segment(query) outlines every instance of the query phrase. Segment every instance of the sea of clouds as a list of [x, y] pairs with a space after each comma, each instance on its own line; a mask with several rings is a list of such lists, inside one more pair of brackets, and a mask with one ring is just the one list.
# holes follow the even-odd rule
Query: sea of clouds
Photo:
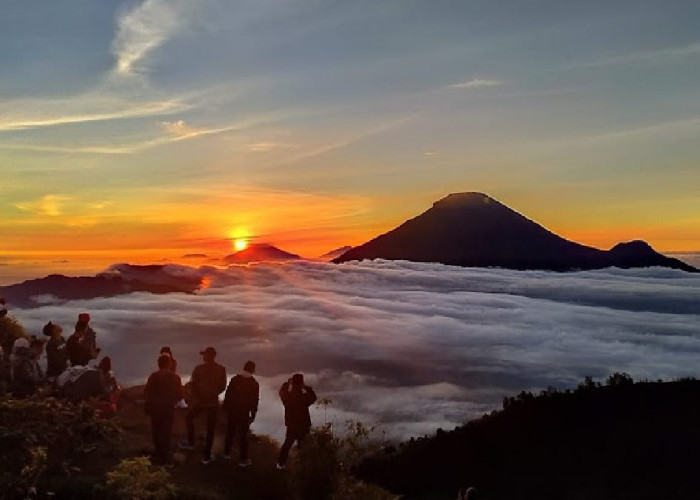
[[[170, 345], [185, 377], [201, 359], [198, 351], [211, 344], [219, 351], [218, 361], [233, 375], [248, 358], [257, 361], [262, 405], [253, 431], [281, 438], [284, 432], [277, 388], [292, 372], [301, 371], [320, 396], [333, 402], [312, 410], [315, 424], [326, 420], [339, 424], [350, 418], [377, 425], [389, 437], [404, 438], [452, 427], [500, 406], [503, 397], [548, 387], [573, 388], [587, 375], [601, 380], [614, 371], [626, 371], [636, 378], [653, 379], [700, 375], [700, 276], [663, 268], [626, 270], [614, 269], [568, 273], [464, 268], [398, 261], [377, 261], [337, 265], [311, 262], [233, 266], [229, 268], [166, 266], [165, 272], [173, 276], [201, 276], [209, 286], [195, 294], [156, 295], [145, 293], [53, 304], [11, 312], [34, 334], [49, 320], [60, 323], [69, 335], [79, 312], [89, 311], [103, 351], [112, 357], [116, 373], [125, 385], [140, 383], [153, 371], [160, 346]], [[112, 271], [143, 280], [136, 268], [115, 265]]]

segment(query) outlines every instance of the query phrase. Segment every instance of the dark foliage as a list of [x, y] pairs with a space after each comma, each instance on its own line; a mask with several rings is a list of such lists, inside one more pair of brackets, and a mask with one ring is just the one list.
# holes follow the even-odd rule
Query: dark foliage
[[588, 378], [574, 391], [560, 392], [551, 388], [538, 395], [524, 392], [513, 398], [505, 398], [503, 409], [448, 432], [440, 431], [434, 436], [416, 439], [364, 461], [357, 470], [359, 476], [403, 495], [408, 499], [453, 499], [461, 487], [477, 485], [484, 498], [516, 500], [619, 499], [649, 500], [700, 499], [700, 381], [688, 379], [671, 382], [634, 382], [627, 374], [615, 373], [604, 387]]

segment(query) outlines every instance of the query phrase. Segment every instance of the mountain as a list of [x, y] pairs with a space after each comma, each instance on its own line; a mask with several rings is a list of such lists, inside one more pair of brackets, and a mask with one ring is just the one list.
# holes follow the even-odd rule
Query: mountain
[[228, 264], [243, 263], [266, 261], [279, 261], [298, 260], [302, 258], [298, 255], [286, 252], [270, 244], [251, 244], [245, 249], [234, 253], [227, 256], [222, 259], [223, 262]]
[[28, 280], [21, 283], [0, 287], [0, 293], [12, 306], [32, 307], [46, 303], [61, 301], [109, 297], [135, 292], [148, 292], [158, 294], [176, 292], [192, 293], [200, 287], [201, 281], [200, 277], [175, 276], [167, 273], [167, 266], [159, 265], [138, 266], [126, 264], [114, 265], [108, 272], [92, 276], [72, 277], [55, 274], [37, 279]]
[[525, 270], [532, 269], [561, 271], [604, 268], [614, 266], [622, 268], [660, 266], [695, 272], [699, 270], [676, 259], [666, 257], [654, 251], [647, 243], [640, 241], [619, 244], [607, 251], [583, 245], [561, 237], [483, 193], [467, 192], [451, 194], [435, 203], [429, 210], [392, 230], [346, 252], [332, 261], [338, 263], [352, 260], [373, 259], [405, 260], [421, 262], [436, 262], [451, 265], [474, 267], [496, 267]]
[[335, 249], [324, 254], [317, 258], [320, 260], [329, 261], [341, 256], [352, 248], [351, 246], [342, 246], [342, 247]]

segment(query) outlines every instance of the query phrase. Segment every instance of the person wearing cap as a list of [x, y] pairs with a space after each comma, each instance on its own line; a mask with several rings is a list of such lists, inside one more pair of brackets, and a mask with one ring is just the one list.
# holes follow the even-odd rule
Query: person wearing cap
[[207, 465], [213, 461], [214, 457], [211, 452], [215, 427], [219, 410], [218, 395], [226, 389], [226, 369], [215, 361], [216, 351], [213, 347], [207, 347], [201, 354], [204, 362], [194, 369], [190, 382], [193, 401], [186, 416], [187, 440], [183, 440], [178, 443], [182, 449], [194, 449], [195, 436], [194, 419], [203, 412], [207, 415], [206, 432], [206, 442], [202, 464]]
[[50, 337], [46, 345], [47, 366], [46, 377], [52, 379], [59, 376], [67, 367], [68, 358], [65, 338], [61, 335], [62, 329], [59, 325], [49, 322], [44, 326], [42, 331], [44, 335]]
[[160, 355], [164, 355], [164, 354], [170, 357], [171, 361], [169, 368], [173, 373], [177, 373], [177, 362], [173, 355], [170, 347], [168, 346], [163, 346], [160, 351]]
[[30, 341], [25, 338], [20, 338], [15, 341], [13, 348], [12, 370], [11, 391], [13, 396], [17, 398], [24, 398], [35, 394], [43, 378], [41, 370], [38, 363], [38, 359], [41, 354], [43, 348], [43, 344], [40, 340], [34, 339]]
[[158, 370], [149, 376], [145, 390], [145, 401], [144, 412], [151, 417], [152, 436], [155, 450], [154, 457], [154, 462], [160, 464], [167, 464], [170, 458], [170, 445], [172, 434], [174, 411], [175, 403], [182, 398], [183, 391], [180, 377], [170, 370], [172, 358], [166, 354], [161, 354], [158, 359]]
[[250, 426], [255, 419], [257, 413], [259, 400], [259, 385], [254, 376], [256, 366], [254, 362], [249, 360], [244, 364], [243, 371], [233, 377], [229, 383], [223, 403], [223, 408], [227, 416], [227, 431], [225, 439], [223, 458], [229, 459], [234, 436], [238, 435], [239, 449], [239, 467], [247, 467], [252, 465], [248, 455], [248, 437]]
[[285, 419], [286, 433], [285, 440], [281, 448], [276, 468], [284, 470], [289, 453], [295, 441], [299, 447], [305, 437], [309, 434], [311, 426], [311, 421], [309, 411], [309, 407], [316, 401], [317, 397], [313, 389], [304, 383], [303, 373], [296, 373], [280, 387], [279, 395], [285, 410]]

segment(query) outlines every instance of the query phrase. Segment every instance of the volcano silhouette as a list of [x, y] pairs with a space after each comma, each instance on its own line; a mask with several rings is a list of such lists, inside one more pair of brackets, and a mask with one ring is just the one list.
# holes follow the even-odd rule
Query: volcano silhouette
[[338, 263], [354, 260], [373, 259], [406, 260], [420, 262], [431, 262], [470, 267], [497, 267], [523, 270], [534, 269], [559, 271], [596, 269], [614, 266], [622, 268], [660, 266], [695, 272], [699, 270], [678, 260], [661, 255], [643, 241], [621, 243], [608, 251], [602, 250], [564, 239], [485, 194], [476, 192], [453, 193], [434, 203], [429, 210], [392, 230], [348, 251], [332, 261]]
[[278, 261], [297, 260], [302, 258], [298, 255], [289, 253], [269, 244], [260, 243], [258, 244], [251, 244], [245, 249], [229, 255], [223, 258], [224, 262], [229, 264], [238, 263], [243, 263], [269, 261]]

